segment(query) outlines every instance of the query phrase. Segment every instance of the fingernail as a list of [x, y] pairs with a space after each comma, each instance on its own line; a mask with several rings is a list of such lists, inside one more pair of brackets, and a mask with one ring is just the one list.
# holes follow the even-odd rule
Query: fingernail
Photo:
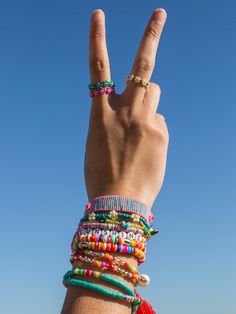
[[164, 22], [166, 20], [167, 16], [167, 12], [162, 8], [159, 8], [155, 10], [154, 13], [154, 18], [158, 18], [159, 20]]
[[93, 16], [95, 12], [96, 13], [100, 12], [98, 13], [101, 13], [97, 16], [96, 17], [96, 21], [100, 23], [104, 23], [105, 19], [105, 15], [103, 11], [100, 9], [95, 9], [92, 13]]

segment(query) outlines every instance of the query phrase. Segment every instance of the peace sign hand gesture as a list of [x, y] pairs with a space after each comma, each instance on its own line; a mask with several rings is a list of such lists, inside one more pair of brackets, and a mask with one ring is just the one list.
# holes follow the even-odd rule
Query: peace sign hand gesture
[[[165, 171], [168, 145], [169, 139], [168, 132], [164, 117], [156, 112], [160, 97], [160, 87], [156, 84], [151, 82], [148, 88], [129, 80], [123, 94], [105, 94], [92, 98], [88, 135], [87, 139], [84, 170], [86, 187], [89, 198], [110, 194], [123, 195], [134, 198], [145, 203], [150, 209], [162, 186]], [[144, 33], [132, 69], [130, 73], [149, 81], [153, 72], [158, 45], [166, 19], [166, 12], [162, 9], [157, 9], [152, 14]], [[105, 16], [103, 10], [95, 10], [91, 16], [90, 33], [90, 54], [89, 58], [91, 82], [96, 83], [111, 80], [109, 60], [106, 44], [105, 25]]]

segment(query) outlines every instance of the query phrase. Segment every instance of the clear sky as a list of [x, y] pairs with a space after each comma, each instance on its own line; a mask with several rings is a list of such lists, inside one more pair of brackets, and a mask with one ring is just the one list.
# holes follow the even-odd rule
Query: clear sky
[[76, 1], [48, 0], [35, 1], [0, 0], [0, 216], [1, 277], [0, 292], [0, 314], [56, 314], [60, 312], [66, 290], [61, 283], [63, 274], [71, 267], [69, 261], [71, 240], [87, 200], [83, 174], [83, 164], [90, 106], [87, 86], [89, 82], [88, 59], [88, 28], [91, 11], [101, 7], [106, 13], [108, 47], [111, 61], [112, 79], [116, 82], [118, 94], [125, 88], [124, 77], [129, 74], [142, 33], [152, 11], [158, 7], [164, 7], [168, 13], [168, 19], [161, 41], [155, 70], [151, 79], [161, 86], [162, 92], [159, 110], [166, 118], [169, 128], [170, 138], [167, 170], [164, 185], [153, 207], [156, 217], [155, 225], [161, 231], [149, 244], [147, 261], [142, 267], [142, 271], [150, 274], [152, 282], [149, 287], [138, 290], [163, 314], [236, 314], [236, 274], [236, 236], [235, 223], [236, 149], [235, 145], [236, 123], [236, 80], [235, 1], [130, 1]]

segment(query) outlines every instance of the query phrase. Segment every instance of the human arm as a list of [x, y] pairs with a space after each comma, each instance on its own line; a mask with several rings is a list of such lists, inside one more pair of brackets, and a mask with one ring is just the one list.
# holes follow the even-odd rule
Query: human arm
[[[122, 94], [106, 95], [101, 95], [92, 99], [92, 103], [86, 147], [85, 162], [85, 181], [89, 199], [101, 195], [125, 195], [141, 201], [151, 208], [162, 186], [165, 171], [168, 143], [168, 132], [164, 117], [156, 112], [160, 97], [160, 89], [157, 84], [151, 83], [148, 89], [129, 81], [125, 90]], [[130, 313], [130, 306], [121, 302], [112, 300], [90, 291], [75, 287], [69, 287], [61, 314], [112, 313], [126, 314]], [[166, 13], [162, 8], [153, 12], [142, 39], [131, 73], [149, 80], [155, 65], [155, 58], [160, 37], [166, 18]], [[111, 79], [109, 61], [106, 45], [105, 34], [105, 19], [104, 14], [100, 9], [92, 14], [90, 32], [90, 74], [92, 82], [100, 82]], [[137, 258], [125, 256], [131, 264], [137, 266]]]

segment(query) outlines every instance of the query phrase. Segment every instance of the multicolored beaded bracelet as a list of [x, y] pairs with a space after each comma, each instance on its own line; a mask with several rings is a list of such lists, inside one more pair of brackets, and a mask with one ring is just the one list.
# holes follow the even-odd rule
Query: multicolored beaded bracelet
[[72, 248], [72, 253], [73, 255], [77, 253], [79, 253], [78, 249], [86, 249], [111, 252], [116, 252], [124, 254], [129, 254], [134, 256], [137, 257], [138, 261], [139, 264], [144, 263], [145, 259], [146, 248], [142, 249], [134, 248], [130, 246], [124, 245], [119, 245], [110, 243], [96, 242], [77, 242], [79, 243], [74, 243], [74, 245]]
[[79, 223], [78, 228], [80, 228], [80, 226], [85, 226], [85, 228], [87, 228], [86, 226], [88, 226], [92, 228], [94, 228], [94, 226], [99, 228], [101, 224], [101, 228], [105, 228], [106, 225], [106, 229], [113, 230], [129, 232], [133, 228], [135, 229], [135, 233], [139, 233], [143, 235], [148, 239], [152, 238], [151, 237], [159, 232], [160, 231], [152, 228], [149, 229], [144, 226], [137, 223], [122, 221], [108, 219], [107, 218], [106, 223], [100, 222], [93, 222], [89, 221], [81, 223]]
[[136, 285], [139, 285], [143, 287], [147, 286], [149, 284], [150, 280], [148, 276], [144, 274], [137, 273], [133, 273], [123, 269], [116, 264], [118, 263], [109, 263], [101, 261], [101, 260], [78, 254], [78, 255], [72, 257], [71, 260], [72, 264], [75, 260], [91, 264], [93, 266], [104, 269], [119, 273], [122, 277], [126, 277], [130, 280]]
[[103, 195], [90, 199], [89, 201], [86, 205], [84, 214], [85, 216], [92, 212], [107, 211], [115, 210], [119, 212], [130, 213], [134, 213], [138, 214], [148, 221], [149, 222], [153, 221], [154, 217], [152, 213], [151, 214], [151, 209], [147, 207], [144, 203], [141, 202], [136, 199], [122, 195]]
[[121, 221], [109, 219], [105, 219], [106, 223], [113, 223], [118, 225], [125, 230], [126, 230], [131, 227], [135, 227], [140, 229], [144, 231], [144, 233], [148, 235], [152, 233], [153, 231], [153, 230], [151, 227], [150, 229], [146, 228], [147, 227], [140, 223], [135, 223], [124, 221], [121, 220]]
[[124, 238], [119, 236], [118, 237], [114, 236], [99, 235], [97, 236], [93, 234], [89, 234], [87, 235], [83, 235], [75, 236], [74, 241], [77, 242], [99, 242], [116, 244], [123, 245], [123, 244], [128, 245], [134, 248], [137, 248], [142, 250], [146, 245], [146, 243], [144, 242], [138, 242], [137, 240]]
[[129, 214], [117, 212], [114, 210], [108, 213], [97, 213], [93, 212], [86, 216], [82, 218], [81, 218], [80, 222], [83, 222], [89, 220], [89, 221], [93, 221], [98, 220], [102, 222], [106, 222], [107, 219], [110, 219], [115, 220], [119, 218], [130, 220], [137, 223], [139, 222], [143, 224], [146, 228], [150, 229], [151, 227], [144, 218], [137, 214]]
[[132, 232], [130, 232], [126, 233], [125, 231], [121, 231], [119, 232], [115, 230], [101, 229], [93, 229], [90, 228], [86, 229], [81, 229], [76, 232], [75, 235], [79, 237], [79, 236], [92, 235], [94, 236], [94, 240], [97, 240], [99, 236], [102, 237], [102, 236], [111, 237], [117, 237], [115, 238], [121, 237], [124, 239], [135, 240], [139, 242], [146, 243], [147, 241], [147, 239], [139, 234], [135, 234]]
[[101, 229], [93, 229], [89, 228], [87, 229], [83, 229], [76, 231], [75, 235], [74, 236], [88, 235], [101, 236], [117, 237], [121, 237], [125, 239], [134, 240], [139, 241], [137, 242], [147, 243], [148, 241], [148, 239], [144, 237], [142, 237], [139, 233], [135, 234], [132, 232], [130, 232], [126, 233], [125, 231], [121, 231], [119, 232], [115, 230]]
[[90, 242], [93, 243], [101, 243], [109, 245], [110, 244], [121, 245], [125, 245], [130, 247], [139, 249], [143, 251], [146, 249], [146, 243], [138, 242], [135, 240], [129, 239], [125, 239], [121, 237], [111, 237], [103, 236], [96, 238], [96, 236], [92, 235], [82, 235], [80, 236], [75, 236], [72, 242], [72, 249], [74, 249], [77, 247], [78, 243]]
[[[86, 269], [76, 268], [75, 270], [69, 271], [64, 275], [63, 280], [63, 284], [67, 287], [70, 285], [77, 286], [95, 291], [107, 296], [110, 297], [125, 301], [132, 304], [132, 313], [134, 314], [139, 306], [142, 302], [141, 298], [137, 297], [132, 289], [127, 286], [122, 282], [112, 277], [97, 271], [94, 271]], [[81, 276], [87, 276], [102, 280], [107, 282], [125, 291], [128, 295], [123, 294], [119, 292], [115, 292], [102, 287], [96, 284], [75, 278], [72, 278], [78, 275]]]
[[126, 269], [131, 272], [131, 273], [136, 274], [138, 273], [138, 269], [134, 266], [125, 261], [120, 258], [106, 252], [107, 253], [102, 252], [98, 252], [90, 250], [80, 250], [80, 254], [82, 254], [86, 256], [89, 256], [102, 259], [109, 262], [109, 263], [113, 263]]
[[123, 228], [120, 226], [116, 224], [111, 223], [82, 223], [78, 225], [77, 233], [78, 232], [82, 232], [82, 234], [86, 232], [87, 229], [100, 230], [110, 230], [110, 232], [131, 232], [135, 234], [135, 235], [140, 234], [138, 235], [144, 236], [144, 232], [142, 229], [130, 227], [131, 228]]

